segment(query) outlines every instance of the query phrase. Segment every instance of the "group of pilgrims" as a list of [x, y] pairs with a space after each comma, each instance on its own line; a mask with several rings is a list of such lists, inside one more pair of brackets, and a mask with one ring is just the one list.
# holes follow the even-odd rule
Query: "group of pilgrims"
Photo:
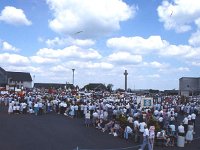
[[83, 118], [86, 127], [93, 127], [102, 132], [110, 134], [116, 137], [120, 137], [127, 140], [133, 140], [133, 142], [141, 144], [140, 149], [144, 149], [147, 144], [149, 150], [153, 150], [153, 145], [155, 145], [155, 141], [159, 141], [166, 146], [175, 146], [176, 144], [177, 136], [185, 136], [185, 142], [191, 143], [193, 139], [193, 134], [195, 134], [195, 126], [196, 118], [199, 114], [200, 110], [200, 98], [193, 99], [189, 101], [181, 102], [180, 97], [178, 96], [156, 96], [160, 99], [154, 99], [153, 107], [142, 107], [141, 102], [138, 102], [137, 98], [142, 96], [124, 93], [123, 95], [110, 93], [98, 98], [94, 98], [92, 94], [81, 94], [78, 92], [74, 95], [70, 90], [58, 91], [54, 93], [50, 93], [36, 89], [35, 91], [27, 92], [22, 96], [17, 95], [16, 93], [0, 95], [0, 100], [1, 106], [4, 105], [8, 107], [8, 114], [30, 114], [38, 116], [55, 113], [72, 118]]

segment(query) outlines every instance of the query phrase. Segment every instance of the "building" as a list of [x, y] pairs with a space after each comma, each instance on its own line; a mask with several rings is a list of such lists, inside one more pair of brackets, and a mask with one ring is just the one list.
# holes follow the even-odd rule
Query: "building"
[[192, 96], [199, 95], [200, 93], [200, 77], [183, 77], [179, 79], [179, 94], [183, 96]]
[[60, 89], [58, 88], [65, 89], [74, 89], [75, 88], [73, 84], [68, 84], [54, 83], [34, 83], [34, 88], [39, 88], [52, 89], [50, 88], [56, 89]]
[[179, 94], [179, 90], [172, 89], [174, 90], [164, 90], [164, 95], [178, 95]]
[[12, 90], [20, 89], [25, 88], [32, 88], [32, 78], [30, 74], [31, 73], [25, 72], [16, 72], [6, 71], [2, 68], [0, 66], [0, 86], [3, 87], [9, 86], [9, 89]]
[[82, 88], [84, 89], [96, 91], [106, 91], [107, 89], [107, 88], [104, 84], [100, 83], [90, 83], [86, 85]]

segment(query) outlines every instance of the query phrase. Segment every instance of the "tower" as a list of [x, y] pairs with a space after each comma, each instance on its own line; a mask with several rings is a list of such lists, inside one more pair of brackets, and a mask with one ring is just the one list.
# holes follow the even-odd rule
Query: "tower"
[[127, 77], [128, 73], [126, 69], [124, 73], [125, 79], [125, 91], [127, 91]]
[[72, 69], [73, 77], [72, 83], [74, 86], [74, 73], [75, 69]]

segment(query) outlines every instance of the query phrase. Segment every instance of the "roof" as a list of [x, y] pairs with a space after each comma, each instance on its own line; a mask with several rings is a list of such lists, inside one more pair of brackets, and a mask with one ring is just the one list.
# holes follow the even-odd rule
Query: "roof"
[[182, 77], [178, 80], [187, 79], [200, 79], [200, 77]]
[[84, 88], [85, 88], [89, 90], [106, 90], [107, 89], [105, 85], [101, 83], [89, 83], [89, 84], [84, 86]]
[[13, 81], [30, 81], [31, 82], [32, 81], [32, 77], [31, 77], [30, 73], [24, 72], [13, 72], [7, 71], [7, 76], [8, 78], [12, 78]]
[[37, 88], [48, 88], [46, 89], [51, 88], [57, 88], [55, 89], [61, 88], [65, 88], [66, 85], [66, 88], [70, 88], [73, 89], [74, 88], [73, 84], [68, 84], [54, 83], [34, 83], [34, 87]]
[[2, 73], [6, 74], [6, 72], [1, 66], [0, 68], [0, 72], [4, 72]]

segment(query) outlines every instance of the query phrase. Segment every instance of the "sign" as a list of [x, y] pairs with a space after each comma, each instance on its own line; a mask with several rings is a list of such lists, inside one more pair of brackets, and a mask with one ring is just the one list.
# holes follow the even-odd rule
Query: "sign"
[[144, 107], [153, 107], [153, 98], [148, 98], [144, 97], [143, 99], [142, 97], [141, 106]]

